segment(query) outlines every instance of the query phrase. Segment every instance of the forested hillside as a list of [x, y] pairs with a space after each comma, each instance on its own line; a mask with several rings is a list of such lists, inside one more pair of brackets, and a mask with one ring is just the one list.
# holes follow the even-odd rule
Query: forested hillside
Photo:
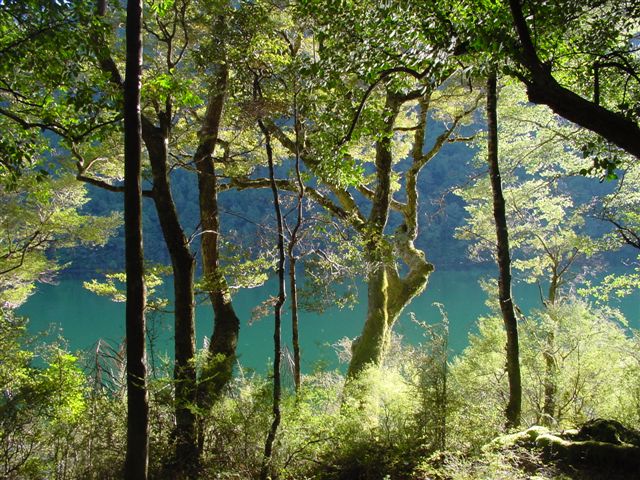
[[[292, 479], [634, 478], [640, 467], [640, 310], [620, 307], [619, 299], [640, 297], [640, 7], [631, 1], [486, 1], [166, 0], [5, 0], [0, 7], [0, 477], [10, 479], [195, 479], [199, 478]], [[17, 311], [43, 285], [79, 281], [91, 293], [126, 306], [107, 321], [124, 327], [122, 341], [95, 337], [90, 351], [78, 351], [63, 338], [36, 335], [30, 327], [44, 311], [21, 317]], [[476, 316], [463, 351], [452, 351], [450, 334], [464, 321], [437, 299], [438, 320], [415, 307], [438, 275], [476, 278], [480, 269], [485, 310]], [[321, 323], [338, 308], [352, 308], [359, 335], [332, 344], [342, 365], [335, 370], [307, 359], [305, 332], [301, 320], [311, 311]], [[250, 324], [259, 320], [271, 333], [251, 338], [253, 351], [269, 348], [267, 374], [249, 371], [238, 346]], [[206, 304], [209, 319], [204, 346], [196, 338], [196, 308]], [[258, 286], [261, 297], [249, 316], [244, 293]], [[532, 298], [521, 303], [513, 288], [519, 283], [531, 284]], [[77, 321], [99, 330], [91, 307]], [[411, 322], [412, 339], [398, 333], [402, 318]], [[463, 303], [471, 304], [478, 295], [470, 290]]]

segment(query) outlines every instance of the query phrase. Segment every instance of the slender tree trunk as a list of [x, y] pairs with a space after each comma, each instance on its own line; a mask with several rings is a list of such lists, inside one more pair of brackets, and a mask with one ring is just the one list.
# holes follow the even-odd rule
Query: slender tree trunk
[[125, 465], [125, 479], [130, 480], [142, 480], [147, 478], [149, 441], [148, 428], [149, 407], [146, 380], [145, 323], [145, 306], [146, 296], [144, 279], [142, 225], [141, 151], [140, 87], [142, 68], [142, 0], [130, 0], [127, 5], [126, 38], [126, 75], [124, 95], [124, 119], [125, 183], [124, 202], [126, 266], [126, 287], [127, 293], [126, 312], [127, 366], [127, 445]]
[[511, 281], [509, 241], [504, 198], [498, 160], [497, 98], [496, 77], [495, 73], [491, 73], [487, 83], [488, 156], [489, 169], [493, 195], [493, 209], [497, 240], [497, 259], [499, 271], [499, 301], [507, 337], [506, 354], [506, 365], [509, 384], [509, 399], [506, 409], [507, 427], [511, 428], [519, 426], [521, 414], [521, 400], [522, 394], [519, 353], [518, 331], [511, 290]]
[[542, 411], [542, 424], [546, 426], [552, 426], [557, 420], [555, 415], [556, 399], [557, 386], [556, 381], [557, 366], [553, 352], [555, 341], [555, 334], [551, 331], [547, 333], [545, 340], [546, 344], [543, 352], [543, 356], [545, 364], [544, 393], [544, 401]]
[[195, 262], [190, 250], [187, 239], [182, 229], [170, 188], [167, 149], [169, 134], [169, 124], [164, 124], [156, 128], [143, 118], [143, 136], [149, 155], [153, 178], [153, 196], [165, 242], [168, 248], [172, 265], [175, 297], [174, 328], [175, 361], [174, 366], [176, 427], [175, 432], [175, 457], [171, 466], [177, 478], [196, 476], [198, 467], [198, 454], [194, 408], [196, 401], [196, 374], [194, 362], [195, 355], [194, 294], [193, 286]]
[[301, 357], [299, 339], [299, 325], [298, 306], [297, 289], [296, 266], [296, 262], [297, 260], [290, 247], [288, 256], [289, 262], [290, 291], [292, 332], [293, 359], [294, 363], [294, 382], [296, 394], [300, 394], [301, 382]]
[[[194, 363], [195, 351], [194, 303], [193, 280], [195, 263], [180, 223], [170, 189], [168, 162], [168, 147], [171, 127], [172, 107], [170, 100], [167, 100], [158, 127], [138, 109], [141, 126], [141, 135], [147, 150], [153, 177], [153, 188], [151, 193], [159, 219], [164, 239], [171, 257], [174, 280], [175, 310], [175, 363], [174, 367], [176, 428], [175, 433], [176, 450], [170, 475], [175, 478], [187, 476], [194, 477], [198, 468], [198, 460], [194, 413], [196, 376]], [[99, 55], [99, 65], [115, 85], [121, 86], [121, 78], [116, 64], [110, 55]], [[97, 16], [104, 16], [106, 12], [106, 0], [97, 0]], [[130, 8], [134, 8], [134, 2], [141, 10], [141, 1], [132, 0]], [[95, 45], [100, 50], [102, 46], [99, 37]], [[126, 206], [131, 204], [125, 197], [125, 216]], [[130, 88], [125, 88], [126, 95]], [[142, 52], [140, 44], [140, 56]]]
[[543, 356], [545, 364], [544, 393], [544, 399], [542, 411], [542, 425], [551, 426], [559, 420], [556, 416], [557, 370], [558, 368], [554, 352], [555, 348], [555, 331], [557, 322], [554, 309], [557, 297], [560, 279], [557, 273], [557, 266], [554, 266], [548, 293], [547, 308], [550, 320], [550, 325], [545, 337], [545, 344], [543, 352]]
[[290, 236], [288, 247], [289, 268], [290, 278], [291, 315], [292, 327], [292, 341], [294, 360], [294, 381], [296, 394], [300, 394], [301, 382], [301, 357], [299, 339], [299, 328], [296, 268], [297, 258], [295, 254], [295, 249], [298, 239], [298, 233], [301, 227], [303, 218], [303, 203], [305, 191], [301, 176], [300, 165], [299, 125], [297, 105], [297, 93], [294, 97], [295, 153], [295, 164], [296, 180], [298, 187], [298, 195], [296, 209], [296, 222]]
[[282, 307], [285, 301], [285, 262], [284, 229], [278, 190], [275, 179], [273, 156], [269, 132], [263, 123], [259, 121], [260, 128], [265, 138], [265, 147], [267, 155], [269, 168], [269, 174], [277, 223], [278, 273], [278, 283], [279, 287], [278, 296], [274, 308], [274, 336], [273, 397], [273, 420], [266, 440], [260, 479], [266, 480], [270, 477], [271, 463], [275, 438], [281, 419], [280, 405], [281, 401], [281, 376], [280, 372], [281, 360], [281, 315]]

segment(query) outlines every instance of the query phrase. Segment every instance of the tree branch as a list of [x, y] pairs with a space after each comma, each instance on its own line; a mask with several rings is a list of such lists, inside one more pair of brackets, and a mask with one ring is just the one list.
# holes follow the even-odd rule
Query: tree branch
[[572, 91], [560, 85], [552, 75], [550, 66], [542, 62], [537, 54], [521, 7], [520, 0], [509, 0], [512, 16], [522, 50], [516, 56], [529, 73], [530, 78], [515, 74], [526, 84], [529, 100], [534, 103], [548, 105], [556, 114], [596, 133], [640, 160], [640, 128], [638, 124], [618, 113], [602, 107], [596, 103], [583, 98]]
[[[392, 75], [399, 73], [406, 73], [412, 76], [417, 80], [422, 80], [429, 70], [429, 68], [422, 72], [417, 72], [416, 70], [406, 67], [396, 67], [381, 71], [378, 77], [367, 89], [362, 99], [361, 100], [353, 118], [350, 126], [345, 135], [338, 144], [340, 147], [350, 140], [354, 130], [361, 115], [367, 100], [376, 87], [383, 81]], [[411, 99], [415, 99], [419, 96], [413, 97], [412, 95]]]

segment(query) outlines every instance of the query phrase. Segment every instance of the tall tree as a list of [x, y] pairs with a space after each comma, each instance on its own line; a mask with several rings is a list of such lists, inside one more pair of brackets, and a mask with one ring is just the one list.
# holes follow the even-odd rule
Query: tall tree
[[517, 320], [515, 315], [511, 284], [511, 262], [509, 246], [509, 238], [506, 214], [505, 202], [502, 190], [502, 184], [498, 159], [497, 83], [495, 71], [489, 74], [487, 82], [487, 112], [488, 144], [487, 149], [490, 177], [493, 196], [493, 213], [495, 224], [497, 243], [497, 260], [499, 271], [499, 301], [507, 337], [506, 354], [506, 366], [509, 383], [509, 400], [506, 408], [507, 426], [512, 428], [519, 426], [520, 422], [522, 397]]
[[140, 93], [142, 72], [142, 0], [130, 0], [127, 4], [126, 39], [126, 70], [124, 88], [124, 144], [125, 164], [124, 195], [126, 295], [127, 381], [127, 447], [125, 467], [125, 478], [131, 480], [142, 480], [147, 479], [149, 451], [149, 406], [146, 379], [146, 352], [145, 307], [146, 297], [144, 277], [144, 261], [142, 231], [141, 142]]
[[[171, 92], [166, 92], [167, 77], [156, 72], [157, 77], [150, 81], [153, 109], [141, 112], [141, 135], [148, 154], [152, 177], [152, 189], [148, 194], [154, 202], [163, 236], [171, 259], [174, 291], [174, 347], [175, 357], [174, 366], [175, 396], [174, 405], [176, 424], [174, 435], [175, 449], [173, 458], [167, 460], [167, 468], [171, 470], [171, 475], [179, 477], [194, 477], [198, 468], [198, 454], [194, 406], [196, 401], [195, 340], [194, 278], [195, 260], [191, 252], [188, 239], [180, 221], [170, 184], [169, 148], [174, 124], [174, 108], [176, 103]], [[155, 41], [149, 48], [165, 61], [165, 68], [170, 72], [184, 53], [189, 39], [177, 40], [178, 24], [183, 27], [187, 11], [185, 3], [172, 3], [167, 9], [157, 10], [145, 25], [150, 29], [156, 28], [162, 34], [155, 36]], [[99, 68], [108, 76], [110, 82], [118, 88], [122, 88], [121, 77], [111, 51], [102, 45], [94, 45]], [[79, 173], [86, 177], [87, 162], [79, 159]], [[173, 31], [163, 30], [169, 18], [177, 25]], [[97, 11], [103, 17], [106, 10], [102, 1], [102, 7]]]
[[[379, 364], [383, 359], [393, 326], [404, 308], [425, 288], [433, 266], [414, 245], [419, 229], [418, 177], [421, 171], [446, 143], [456, 139], [459, 126], [475, 107], [474, 101], [459, 91], [449, 110], [444, 107], [447, 95], [437, 90], [455, 69], [447, 63], [448, 49], [427, 47], [423, 35], [416, 39], [413, 31], [401, 33], [390, 49], [363, 48], [356, 62], [349, 54], [356, 44], [370, 46], [384, 41], [385, 34], [377, 28], [383, 22], [409, 25], [419, 12], [411, 7], [400, 9], [398, 5], [385, 4], [371, 8], [370, 2], [354, 2], [346, 6], [309, 1], [302, 8], [318, 35], [304, 40], [299, 62], [306, 87], [299, 100], [302, 114], [299, 153], [306, 170], [317, 179], [319, 188], [305, 187], [308, 198], [317, 202], [355, 235], [366, 266], [368, 310], [361, 335], [353, 342], [349, 376], [355, 377], [371, 364]], [[290, 130], [279, 121], [282, 112], [278, 111], [273, 120], [264, 122], [279, 143], [294, 156], [297, 149]], [[429, 110], [441, 107], [444, 129], [429, 139], [425, 138]], [[416, 43], [429, 49], [429, 54], [411, 55], [418, 50]], [[265, 185], [264, 179], [237, 183]], [[409, 164], [399, 162], [408, 152], [412, 156]], [[446, 84], [455, 90], [456, 82], [452, 80]], [[275, 81], [273, 91], [281, 89]]]
[[[316, 144], [312, 147], [308, 140], [311, 132], [301, 136], [309, 142], [302, 146], [300, 156], [307, 168], [323, 181], [323, 185], [332, 195], [326, 196], [307, 186], [308, 196], [357, 233], [366, 260], [368, 301], [368, 309], [362, 333], [353, 345], [348, 376], [355, 377], [371, 364], [378, 365], [383, 359], [390, 337], [391, 329], [407, 304], [425, 288], [433, 266], [414, 245], [419, 227], [418, 175], [446, 142], [455, 141], [459, 125], [475, 109], [476, 101], [462, 101], [444, 114], [449, 123], [427, 148], [425, 135], [429, 108], [446, 100], [439, 93], [434, 96], [428, 87], [418, 87], [414, 90], [398, 92], [390, 85], [384, 89], [384, 104], [380, 107], [378, 96], [374, 119], [364, 127], [365, 131], [376, 131], [374, 138], [363, 139], [349, 152], [357, 152], [366, 141], [373, 141], [367, 154], [374, 156], [374, 175], [364, 179], [354, 172], [354, 185], [336, 180], [321, 170], [327, 167], [317, 155]], [[405, 115], [415, 104], [418, 110], [417, 124], [406, 129], [413, 133], [410, 149], [411, 163], [402, 174], [406, 202], [397, 201], [393, 196], [392, 180], [397, 173], [394, 169], [394, 152], [402, 149], [400, 142], [408, 137], [398, 122], [401, 110], [403, 125], [407, 120]], [[283, 130], [270, 123], [275, 137], [294, 155], [296, 148], [295, 144]], [[368, 217], [355, 201], [353, 191], [359, 192], [370, 205]], [[392, 210], [400, 215], [401, 223], [394, 232], [387, 232]], [[354, 158], [347, 154], [345, 164], [353, 166]], [[255, 185], [265, 185], [261, 181], [255, 180]], [[404, 275], [402, 263], [406, 268]]]
[[[571, 146], [577, 143], [575, 127], [568, 124], [544, 107], [523, 106], [523, 93], [512, 85], [503, 89], [500, 128], [502, 132], [500, 154], [501, 179], [511, 251], [513, 255], [512, 266], [526, 282], [538, 284], [545, 321], [544, 347], [541, 352], [546, 368], [538, 421], [553, 423], [558, 411], [556, 403], [558, 367], [558, 349], [555, 343], [556, 333], [559, 323], [556, 313], [566, 294], [566, 286], [571, 283], [573, 267], [582, 259], [601, 248], [599, 241], [587, 235], [585, 230], [585, 206], [576, 205], [575, 193], [567, 185], [591, 160], [582, 158]], [[495, 238], [496, 218], [488, 199], [490, 187], [486, 178], [477, 177], [473, 184], [458, 192], [468, 203], [466, 208], [470, 215], [466, 226], [458, 230], [459, 236], [472, 241], [470, 249], [475, 258], [495, 251], [495, 242], [489, 239]]]

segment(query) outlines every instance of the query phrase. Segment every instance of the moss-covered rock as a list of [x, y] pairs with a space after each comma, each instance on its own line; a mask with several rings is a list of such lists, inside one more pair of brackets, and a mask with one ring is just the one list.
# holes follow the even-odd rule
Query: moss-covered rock
[[526, 430], [500, 436], [496, 438], [488, 444], [483, 447], [483, 451], [493, 451], [513, 447], [523, 447], [530, 448], [535, 446], [537, 438], [541, 435], [548, 434], [550, 429], [542, 426], [532, 426]]
[[577, 440], [591, 440], [614, 444], [628, 444], [640, 447], [640, 432], [627, 428], [619, 422], [614, 420], [600, 419], [595, 419], [587, 422], [580, 428], [574, 438]]
[[625, 427], [617, 421], [599, 419], [586, 422], [580, 429], [560, 432], [551, 432], [545, 427], [534, 426], [524, 431], [498, 437], [485, 447], [485, 451], [493, 451], [518, 447], [537, 451], [545, 462], [553, 462], [573, 469], [584, 470], [597, 470], [601, 472], [610, 472], [617, 475], [624, 474], [630, 474], [629, 478], [640, 478], [640, 433]]

